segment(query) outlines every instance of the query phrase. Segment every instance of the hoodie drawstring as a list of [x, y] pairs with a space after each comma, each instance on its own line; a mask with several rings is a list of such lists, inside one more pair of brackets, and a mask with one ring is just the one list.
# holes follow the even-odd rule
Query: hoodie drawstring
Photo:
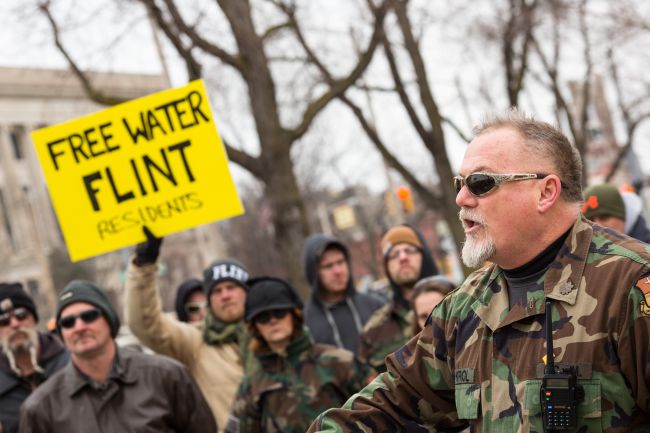
[[[332, 330], [335, 342], [338, 348], [345, 348], [342, 341], [339, 329], [330, 311], [329, 307], [325, 306], [325, 315], [328, 322]], [[362, 329], [362, 325], [360, 317], [356, 307], [350, 298], [346, 298], [346, 303], [350, 310], [352, 314], [356, 329], [358, 334], [360, 334]]]

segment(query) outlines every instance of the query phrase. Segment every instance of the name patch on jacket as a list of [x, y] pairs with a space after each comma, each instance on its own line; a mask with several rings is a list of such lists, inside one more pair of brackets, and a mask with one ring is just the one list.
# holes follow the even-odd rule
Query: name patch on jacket
[[459, 369], [456, 369], [454, 374], [455, 378], [455, 384], [474, 383], [475, 371], [473, 368], [463, 368]]

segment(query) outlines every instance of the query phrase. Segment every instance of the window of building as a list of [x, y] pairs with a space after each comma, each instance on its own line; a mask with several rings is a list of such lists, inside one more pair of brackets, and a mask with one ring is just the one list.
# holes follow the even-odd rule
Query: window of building
[[4, 195], [2, 190], [0, 188], [0, 214], [2, 217], [4, 224], [4, 229], [10, 242], [13, 252], [17, 251], [17, 246], [16, 241], [12, 227]]
[[14, 154], [15, 159], [19, 160], [24, 158], [24, 143], [25, 131], [24, 127], [20, 126], [16, 126], [11, 129], [10, 134], [10, 138]]
[[37, 299], [39, 294], [39, 282], [36, 280], [32, 279], [28, 279], [27, 282], [27, 288], [29, 293], [32, 298]]

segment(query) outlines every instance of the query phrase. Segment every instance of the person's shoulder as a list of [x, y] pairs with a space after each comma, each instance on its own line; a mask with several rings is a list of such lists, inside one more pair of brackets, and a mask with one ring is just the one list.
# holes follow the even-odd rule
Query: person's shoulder
[[138, 369], [157, 370], [163, 373], [179, 372], [180, 371], [184, 372], [187, 371], [187, 367], [178, 361], [165, 355], [144, 353], [136, 350], [128, 349], [124, 349], [120, 351], [120, 356], [125, 364], [127, 369], [132, 368]]
[[629, 285], [642, 277], [650, 274], [650, 245], [633, 238], [610, 229], [594, 225], [594, 232], [589, 249], [589, 256], [587, 259], [587, 266], [604, 271], [621, 275], [619, 280], [622, 285]]
[[373, 294], [355, 292], [352, 296], [353, 302], [358, 303], [362, 303], [368, 306], [372, 309], [377, 310], [386, 304], [386, 301], [378, 296]]
[[69, 367], [64, 367], [58, 371], [37, 387], [22, 404], [21, 409], [30, 413], [42, 411], [49, 407], [48, 402], [60, 399], [62, 394], [66, 392], [69, 381], [66, 380]]
[[608, 228], [595, 225], [593, 225], [593, 234], [589, 252], [595, 259], [599, 256], [619, 256], [645, 265], [650, 267], [650, 245], [637, 239]]
[[346, 349], [337, 347], [333, 345], [320, 343], [314, 343], [313, 348], [313, 352], [316, 357], [323, 360], [327, 360], [340, 362], [345, 363], [352, 363], [354, 359], [354, 354], [350, 351]]
[[365, 325], [363, 329], [363, 333], [366, 334], [372, 332], [377, 329], [382, 327], [390, 318], [393, 306], [392, 307], [392, 303], [387, 303], [374, 312]]

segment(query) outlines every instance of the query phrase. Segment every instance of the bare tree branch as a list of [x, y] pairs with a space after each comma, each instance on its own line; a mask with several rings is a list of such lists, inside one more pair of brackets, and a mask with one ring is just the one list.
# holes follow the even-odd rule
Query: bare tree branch
[[[523, 87], [523, 83], [528, 67], [528, 57], [529, 48], [532, 40], [534, 25], [534, 13], [537, 6], [537, 0], [535, 0], [529, 3], [525, 0], [509, 0], [509, 16], [502, 34], [502, 46], [505, 70], [506, 74], [506, 84], [509, 102], [510, 106], [518, 106], [519, 95]], [[520, 52], [518, 56], [515, 47], [519, 34], [523, 34], [522, 39]]]
[[261, 39], [264, 41], [268, 40], [274, 37], [281, 30], [290, 28], [290, 23], [286, 22], [282, 23], [272, 26], [265, 30], [261, 36]]
[[417, 133], [424, 140], [428, 140], [432, 139], [430, 132], [425, 125], [421, 122], [413, 105], [407, 93], [391, 46], [389, 41], [384, 36], [383, 41], [384, 52], [386, 56], [397, 93]]
[[375, 85], [361, 84], [354, 84], [353, 88], [363, 91], [369, 92], [392, 93], [396, 91], [396, 88], [392, 87], [387, 87]]
[[616, 92], [617, 104], [623, 118], [626, 129], [626, 139], [625, 143], [619, 150], [611, 166], [610, 170], [605, 179], [606, 182], [609, 182], [620, 168], [623, 160], [631, 150], [634, 142], [634, 138], [637, 128], [641, 123], [650, 118], [650, 112], [644, 112], [634, 118], [633, 119], [630, 106], [624, 103], [623, 91], [616, 61], [615, 61], [612, 48], [607, 51], [607, 58], [609, 65], [609, 69]]
[[[412, 27], [409, 20], [407, 10], [407, 1], [401, 0], [393, 0], [392, 3], [397, 19], [398, 24], [402, 33], [404, 40], [405, 48], [409, 55], [415, 74], [416, 80], [420, 94], [420, 98], [430, 123], [430, 128], [431, 140], [424, 141], [425, 145], [433, 155], [434, 159], [438, 158], [447, 161], [447, 156], [444, 149], [444, 135], [441, 124], [441, 116], [429, 84], [425, 65], [416, 40], [412, 32]], [[441, 155], [441, 150], [446, 154]]]
[[414, 189], [421, 197], [430, 201], [433, 208], [440, 208], [442, 205], [442, 200], [433, 196], [430, 190], [424, 185], [413, 175], [412, 171], [407, 168], [389, 151], [387, 147], [381, 139], [374, 126], [368, 121], [360, 108], [346, 96], [344, 95], [338, 98], [346, 104], [357, 118], [363, 129], [379, 151], [382, 156], [390, 166], [394, 168]]
[[178, 53], [185, 61], [189, 79], [192, 80], [200, 78], [202, 75], [202, 67], [194, 57], [190, 48], [185, 47], [178, 33], [171, 23], [169, 23], [164, 19], [163, 14], [159, 7], [155, 4], [155, 0], [139, 0], [146, 8], [149, 14], [155, 21], [157, 25], [163, 32], [167, 38], [172, 44]]
[[222, 139], [227, 153], [230, 160], [244, 168], [257, 178], [262, 178], [263, 167], [260, 160], [239, 149], [235, 148], [229, 143], [224, 139]]
[[305, 51], [311, 62], [318, 68], [326, 82], [330, 85], [329, 89], [317, 99], [312, 101], [305, 110], [303, 114], [302, 120], [299, 125], [289, 132], [291, 136], [294, 140], [302, 136], [307, 130], [309, 126], [318, 113], [331, 101], [341, 95], [360, 78], [372, 59], [375, 50], [381, 39], [383, 32], [383, 22], [387, 9], [387, 1], [385, 1], [378, 7], [372, 10], [375, 18], [373, 32], [370, 40], [366, 49], [359, 57], [355, 66], [347, 76], [341, 79], [335, 79], [332, 75], [318, 58], [307, 42], [291, 8], [283, 8], [283, 9], [300, 44]]
[[473, 123], [471, 115], [469, 106], [469, 102], [462, 87], [460, 76], [457, 75], [454, 80], [454, 83], [458, 93], [461, 104], [463, 108], [463, 112], [468, 125], [472, 125]]
[[471, 137], [467, 136], [457, 124], [450, 119], [446, 117], [442, 116], [444, 117], [441, 117], [442, 121], [449, 125], [458, 135], [462, 140], [468, 143], [471, 141]]
[[586, 68], [581, 90], [581, 102], [579, 120], [579, 129], [580, 139], [576, 138], [576, 144], [583, 155], [586, 153], [587, 139], [587, 126], [589, 118], [589, 110], [591, 102], [591, 89], [593, 65], [591, 54], [591, 46], [589, 38], [588, 26], [586, 20], [586, 10], [587, 0], [581, 0], [579, 7], [579, 26], [584, 45], [583, 52]]
[[76, 63], [63, 44], [60, 39], [60, 34], [58, 26], [50, 10], [50, 0], [42, 1], [39, 5], [39, 9], [43, 12], [51, 26], [54, 42], [60, 53], [64, 56], [73, 72], [78, 78], [84, 90], [90, 99], [102, 105], [115, 105], [126, 101], [126, 99], [107, 95], [94, 87], [87, 76]]
[[[193, 44], [208, 53], [212, 55], [241, 72], [244, 66], [239, 57], [231, 54], [215, 44], [203, 38], [190, 26], [186, 23], [176, 5], [175, 0], [164, 0], [165, 4], [174, 23], [179, 30], [189, 37]], [[140, 0], [147, 2], [152, 2], [155, 0]]]

